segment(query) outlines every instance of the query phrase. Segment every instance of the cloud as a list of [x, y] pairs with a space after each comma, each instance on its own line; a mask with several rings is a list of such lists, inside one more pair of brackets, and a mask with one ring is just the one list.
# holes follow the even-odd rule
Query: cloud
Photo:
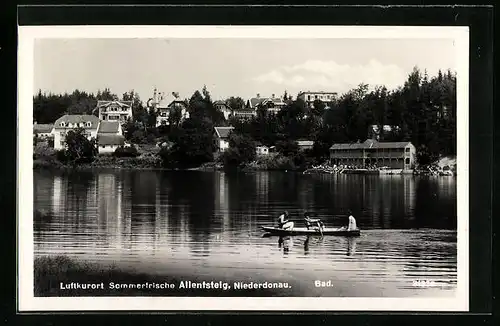
[[366, 83], [373, 87], [377, 85], [384, 85], [389, 89], [393, 89], [404, 84], [408, 73], [396, 65], [390, 64], [386, 65], [372, 59], [365, 64], [355, 65], [339, 64], [333, 61], [309, 60], [301, 64], [279, 67], [253, 78], [254, 82], [286, 87], [301, 90], [316, 90], [345, 92], [355, 87], [361, 83]]

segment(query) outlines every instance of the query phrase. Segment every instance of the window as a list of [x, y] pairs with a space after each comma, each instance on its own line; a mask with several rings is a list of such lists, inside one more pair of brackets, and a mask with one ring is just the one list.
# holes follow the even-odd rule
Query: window
[[61, 122], [60, 125], [61, 127], [65, 127], [65, 122]]
[[311, 100], [311, 96], [309, 94], [308, 96], [308, 100]]
[[[86, 126], [89, 127], [91, 127], [91, 122], [87, 121], [89, 122], [86, 122]], [[83, 122], [82, 125], [83, 127]]]
[[406, 158], [405, 160], [405, 164], [408, 164], [406, 165], [410, 164], [410, 158]]

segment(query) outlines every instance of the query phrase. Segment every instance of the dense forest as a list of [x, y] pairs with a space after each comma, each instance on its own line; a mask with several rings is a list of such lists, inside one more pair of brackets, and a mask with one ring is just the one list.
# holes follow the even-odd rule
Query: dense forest
[[[391, 90], [381, 85], [371, 90], [369, 85], [362, 83], [330, 102], [315, 101], [312, 108], [300, 99], [294, 99], [285, 91], [283, 97], [287, 105], [275, 114], [268, 112], [269, 107], [258, 107], [256, 117], [244, 120], [233, 118], [226, 121], [223, 114], [214, 107], [209, 91], [205, 88], [194, 93], [190, 99], [186, 99], [191, 118], [181, 121], [179, 115], [172, 113], [170, 126], [155, 128], [156, 113], [147, 108], [134, 91], [128, 92], [119, 97], [108, 89], [91, 94], [77, 90], [70, 94], [59, 95], [38, 93], [34, 98], [34, 119], [39, 123], [52, 123], [63, 114], [93, 114], [98, 100], [133, 100], [133, 120], [125, 124], [125, 137], [133, 143], [155, 143], [162, 141], [172, 145], [162, 149], [159, 153], [165, 165], [193, 166], [214, 160], [213, 151], [213, 126], [231, 125], [236, 128], [230, 140], [230, 149], [220, 158], [229, 165], [237, 165], [251, 161], [256, 144], [275, 145], [283, 156], [290, 157], [299, 165], [309, 162], [323, 162], [328, 156], [328, 149], [333, 143], [365, 141], [370, 135], [371, 125], [392, 126], [388, 132], [381, 128], [380, 141], [410, 141], [417, 147], [420, 164], [427, 164], [441, 155], [456, 155], [456, 73], [440, 71], [433, 77], [415, 67], [402, 86]], [[304, 153], [298, 153], [294, 140], [309, 139], [315, 141], [313, 149]], [[246, 101], [239, 97], [232, 96], [225, 101], [235, 110], [242, 109]]]

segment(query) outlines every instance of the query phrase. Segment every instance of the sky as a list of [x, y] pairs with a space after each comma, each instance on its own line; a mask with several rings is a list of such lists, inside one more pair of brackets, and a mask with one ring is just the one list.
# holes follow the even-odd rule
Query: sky
[[263, 97], [274, 95], [281, 96], [285, 90], [295, 98], [299, 91], [331, 91], [341, 94], [363, 83], [373, 86], [384, 85], [391, 90], [403, 84], [414, 66], [427, 70], [430, 76], [437, 75], [438, 69], [455, 71], [457, 62], [453, 39], [243, 39], [178, 39], [110, 39], [96, 38], [92, 39], [36, 39], [34, 51], [34, 92], [69, 93], [76, 89], [93, 93], [100, 89], [108, 88], [120, 96], [130, 90], [135, 90], [144, 102], [151, 98], [155, 87], [166, 94], [178, 92], [181, 98], [189, 98], [197, 90], [201, 90], [206, 85], [214, 100], [237, 96], [247, 99], [259, 93]]

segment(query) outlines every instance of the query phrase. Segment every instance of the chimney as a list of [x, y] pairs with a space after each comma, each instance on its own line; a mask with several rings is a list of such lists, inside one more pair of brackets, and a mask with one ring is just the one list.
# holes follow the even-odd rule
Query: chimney
[[275, 94], [273, 92], [272, 96], [273, 100], [275, 98]]
[[258, 98], [260, 98], [260, 93], [257, 93], [256, 96]]

